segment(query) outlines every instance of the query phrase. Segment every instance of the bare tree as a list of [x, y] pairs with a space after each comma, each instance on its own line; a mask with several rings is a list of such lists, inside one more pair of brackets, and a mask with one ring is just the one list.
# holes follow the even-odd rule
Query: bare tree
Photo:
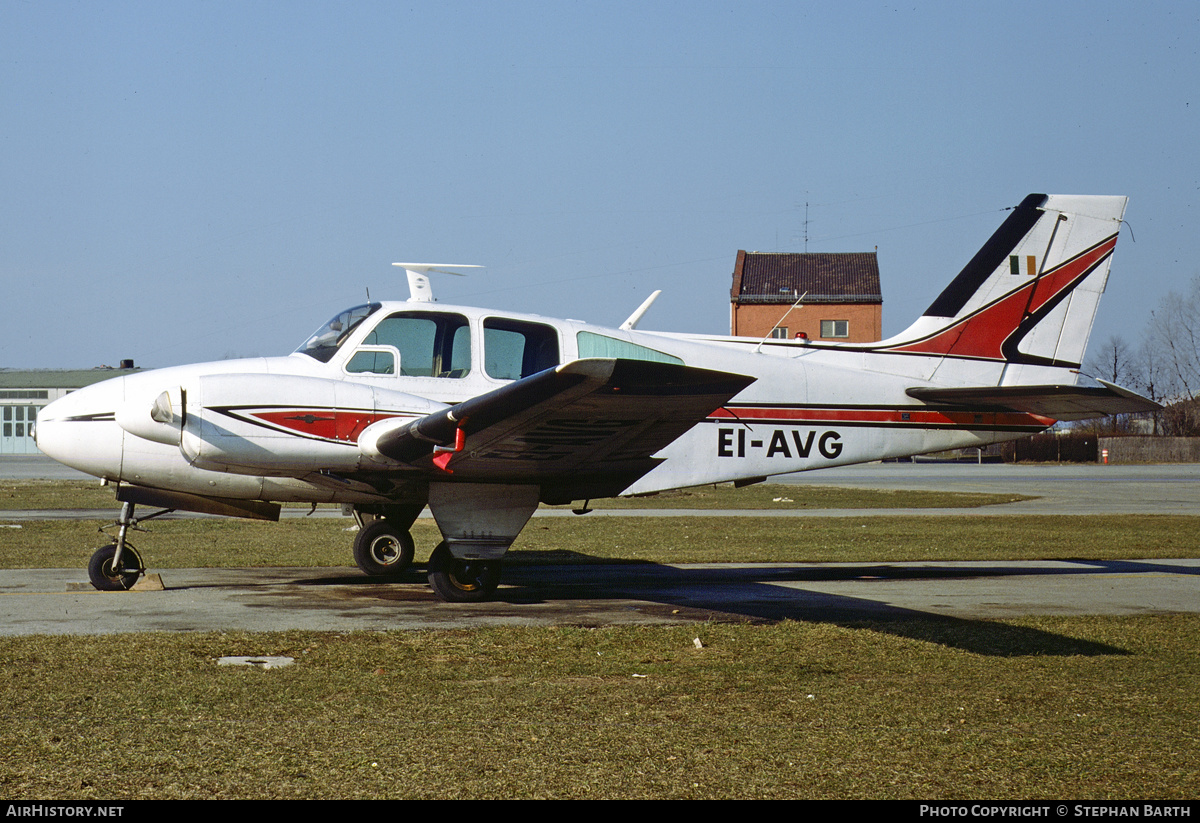
[[1121, 335], [1111, 335], [1100, 349], [1088, 358], [1085, 369], [1091, 375], [1119, 385], [1129, 385], [1135, 377], [1137, 367], [1133, 350]]
[[[1137, 355], [1121, 335], [1111, 335], [1105, 342], [1087, 361], [1084, 368], [1090, 375], [1121, 386], [1138, 387], [1139, 364]], [[1115, 434], [1128, 432], [1130, 428], [1129, 415], [1112, 415], [1107, 417], [1084, 422], [1072, 429], [1097, 434]]]
[[1196, 276], [1185, 293], [1171, 292], [1165, 297], [1156, 311], [1152, 312], [1143, 343], [1138, 352], [1139, 365], [1132, 385], [1152, 399], [1169, 407], [1156, 415], [1156, 433], [1181, 436], [1200, 435], [1200, 421], [1195, 411], [1197, 397], [1200, 393], [1200, 276]]

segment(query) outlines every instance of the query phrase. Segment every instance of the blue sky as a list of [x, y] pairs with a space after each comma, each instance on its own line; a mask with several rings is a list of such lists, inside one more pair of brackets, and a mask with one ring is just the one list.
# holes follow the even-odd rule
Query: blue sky
[[847, 251], [880, 250], [886, 335], [900, 331], [927, 306], [1024, 195], [1033, 192], [1130, 195], [1130, 208], [1092, 344], [1118, 333], [1135, 343], [1160, 301], [1200, 273], [1200, 5], [1193, 3], [975, 3], [361, 2], [0, 2], [0, 280], [5, 286], [0, 367], [87, 367], [131, 357], [145, 367], [290, 351], [334, 312], [366, 299], [408, 296], [396, 259], [484, 264], [482, 273], [434, 281], [439, 300], [619, 324], [653, 288], [665, 290], [641, 328], [727, 333], [729, 280], [737, 250], [804, 251]]

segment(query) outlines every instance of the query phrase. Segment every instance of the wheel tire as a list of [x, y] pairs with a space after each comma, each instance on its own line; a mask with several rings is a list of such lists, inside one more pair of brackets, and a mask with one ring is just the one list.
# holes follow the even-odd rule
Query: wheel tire
[[502, 560], [465, 560], [454, 558], [444, 542], [438, 545], [430, 557], [428, 579], [430, 585], [441, 599], [448, 602], [480, 602], [489, 599], [499, 585], [502, 569]]
[[101, 591], [125, 591], [131, 589], [141, 576], [143, 568], [140, 556], [131, 546], [126, 545], [122, 554], [122, 564], [126, 571], [115, 573], [112, 566], [117, 547], [115, 543], [95, 550], [88, 564], [89, 579], [94, 588]]
[[414, 553], [414, 541], [408, 532], [394, 527], [384, 520], [374, 520], [359, 531], [355, 539], [353, 551], [356, 564], [368, 576], [389, 576], [398, 574], [411, 564]]

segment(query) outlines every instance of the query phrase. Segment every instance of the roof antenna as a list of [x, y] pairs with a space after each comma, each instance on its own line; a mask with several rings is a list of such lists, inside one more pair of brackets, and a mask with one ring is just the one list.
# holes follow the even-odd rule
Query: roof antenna
[[809, 237], [809, 204], [806, 199], [805, 208], [804, 237], [804, 250], [807, 255], [808, 252], [807, 248]]
[[642, 317], [659, 296], [662, 290], [656, 290], [618, 327], [622, 330], [631, 330], [636, 328]]
[[[804, 249], [804, 253], [808, 254], [809, 228], [809, 202], [807, 198], [808, 193], [806, 190], [806, 200], [804, 204], [804, 216], [802, 238], [798, 238], [795, 233], [792, 233], [791, 242], [795, 242], [799, 239], [803, 239]], [[794, 209], [799, 209], [799, 203], [794, 204]]]

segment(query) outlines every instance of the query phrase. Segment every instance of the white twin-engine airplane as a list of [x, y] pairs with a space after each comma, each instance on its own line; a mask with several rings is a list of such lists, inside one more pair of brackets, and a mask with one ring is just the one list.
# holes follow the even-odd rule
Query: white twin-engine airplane
[[343, 504], [361, 525], [353, 546], [356, 563], [369, 575], [392, 575], [412, 562], [414, 545], [408, 529], [427, 505], [444, 537], [430, 557], [428, 582], [445, 601], [487, 599], [499, 584], [502, 558], [538, 506], [731, 481], [746, 486], [769, 476], [997, 442], [1041, 431], [1055, 422], [1158, 408], [1140, 395], [1078, 373], [1126, 206], [1126, 197], [1029, 195], [910, 329], [886, 341], [853, 344], [634, 331], [647, 302], [620, 329], [433, 303], [427, 273], [445, 265], [406, 264], [412, 296], [407, 302], [369, 303], [339, 313], [290, 356], [197, 364], [119, 377], [75, 392], [44, 407], [35, 428], [38, 447], [56, 460], [115, 484], [121, 508], [117, 541], [92, 555], [88, 576], [99, 590], [129, 589], [144, 571], [142, 560], [125, 539], [136, 505], [278, 520], [281, 501]]

